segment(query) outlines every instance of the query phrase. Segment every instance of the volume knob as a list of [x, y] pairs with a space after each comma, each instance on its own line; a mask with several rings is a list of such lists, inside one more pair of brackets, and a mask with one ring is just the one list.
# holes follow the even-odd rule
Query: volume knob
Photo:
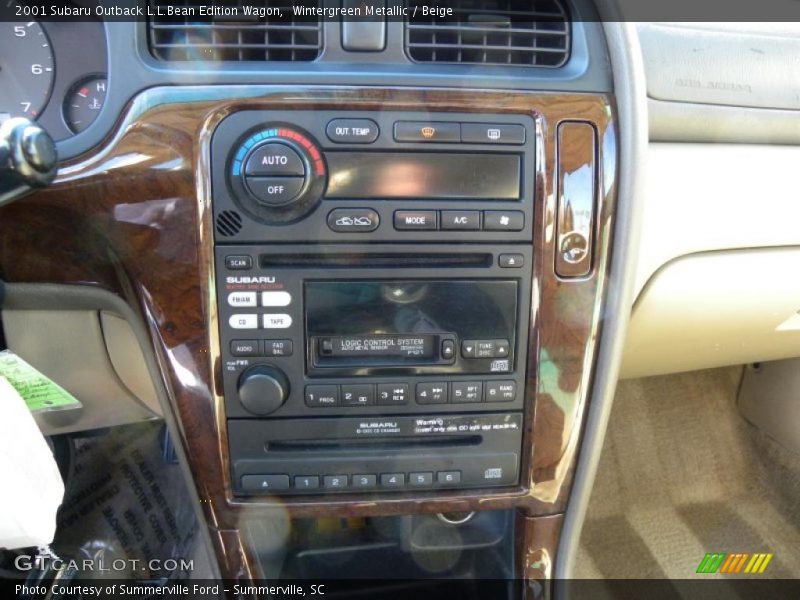
[[238, 387], [238, 393], [240, 401], [247, 410], [258, 415], [268, 415], [282, 406], [289, 394], [289, 383], [283, 372], [276, 368], [266, 365], [256, 365], [245, 370], [239, 378]]

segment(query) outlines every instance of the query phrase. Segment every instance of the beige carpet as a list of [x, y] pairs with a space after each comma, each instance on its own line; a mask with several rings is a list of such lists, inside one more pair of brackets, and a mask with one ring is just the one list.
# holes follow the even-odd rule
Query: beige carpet
[[578, 559], [578, 578], [692, 578], [705, 552], [771, 552], [775, 555], [763, 576], [800, 578], [800, 455], [793, 454], [766, 437], [741, 418], [734, 404], [743, 369], [737, 367], [620, 382], [583, 534]]

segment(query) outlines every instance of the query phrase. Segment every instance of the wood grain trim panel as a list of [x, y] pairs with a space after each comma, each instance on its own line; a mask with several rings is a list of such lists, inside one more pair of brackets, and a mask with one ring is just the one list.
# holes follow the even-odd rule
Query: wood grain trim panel
[[[254, 567], [238, 533], [249, 521], [279, 512], [292, 517], [339, 514], [364, 516], [430, 512], [516, 508], [526, 517], [560, 514], [566, 507], [602, 322], [604, 290], [608, 271], [617, 168], [615, 104], [610, 95], [500, 92], [476, 90], [380, 89], [374, 88], [189, 87], [149, 89], [134, 100], [116, 130], [98, 150], [63, 167], [54, 186], [0, 210], [0, 275], [9, 282], [40, 282], [98, 286], [118, 294], [139, 311], [147, 324], [169, 399], [181, 428], [183, 445], [207, 521], [212, 530], [225, 577], [248, 578]], [[224, 419], [215, 370], [219, 368], [214, 299], [208, 141], [217, 122], [238, 109], [407, 110], [513, 113], [528, 114], [535, 119], [539, 140], [537, 156], [534, 281], [528, 373], [528, 420], [525, 427], [522, 484], [514, 490], [468, 491], [429, 494], [260, 501], [234, 501], [229, 491]], [[555, 138], [558, 123], [564, 119], [592, 122], [598, 134], [598, 215], [594, 265], [588, 277], [567, 281], [554, 276]]]

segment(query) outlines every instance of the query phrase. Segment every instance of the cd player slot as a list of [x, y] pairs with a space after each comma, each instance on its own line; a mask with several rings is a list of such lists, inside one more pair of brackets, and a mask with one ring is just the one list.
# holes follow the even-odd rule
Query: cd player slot
[[260, 268], [404, 268], [490, 268], [493, 263], [493, 255], [489, 253], [376, 253], [366, 254], [344, 253], [329, 254], [314, 253], [305, 253], [301, 254], [262, 254], [259, 258]]
[[459, 436], [452, 436], [446, 439], [395, 438], [390, 440], [380, 439], [330, 439], [308, 440], [304, 439], [292, 440], [278, 440], [266, 442], [265, 448], [268, 453], [283, 452], [305, 452], [309, 453], [322, 452], [360, 452], [366, 448], [371, 451], [378, 450], [406, 450], [418, 448], [425, 449], [434, 447], [439, 448], [459, 448], [475, 446], [480, 446], [483, 441], [482, 435], [463, 435]]

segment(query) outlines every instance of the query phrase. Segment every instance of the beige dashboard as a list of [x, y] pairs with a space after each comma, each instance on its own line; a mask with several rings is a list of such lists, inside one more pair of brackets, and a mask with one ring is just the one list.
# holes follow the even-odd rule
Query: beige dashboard
[[[800, 146], [788, 144], [798, 117], [785, 93], [800, 81], [797, 53], [800, 31], [787, 25], [763, 34], [765, 24], [753, 24], [751, 33], [745, 24], [681, 27], [644, 24], [639, 27], [647, 76], [650, 113], [650, 140], [645, 197], [639, 198], [642, 215], [640, 249], [635, 286], [636, 295], [621, 373], [625, 378], [800, 356], [800, 236], [800, 199], [796, 183]], [[738, 40], [738, 52], [753, 55], [757, 68], [730, 67], [732, 40]], [[737, 91], [720, 92], [720, 76], [752, 91], [736, 106]], [[753, 82], [736, 80], [736, 72], [756, 78]], [[786, 123], [781, 135], [770, 133], [781, 122]], [[681, 60], [663, 60], [670, 51]], [[680, 86], [680, 81], [695, 81], [697, 86]], [[774, 87], [775, 80], [789, 84]], [[764, 77], [765, 59], [770, 69]], [[750, 44], [741, 44], [742, 34]]]

